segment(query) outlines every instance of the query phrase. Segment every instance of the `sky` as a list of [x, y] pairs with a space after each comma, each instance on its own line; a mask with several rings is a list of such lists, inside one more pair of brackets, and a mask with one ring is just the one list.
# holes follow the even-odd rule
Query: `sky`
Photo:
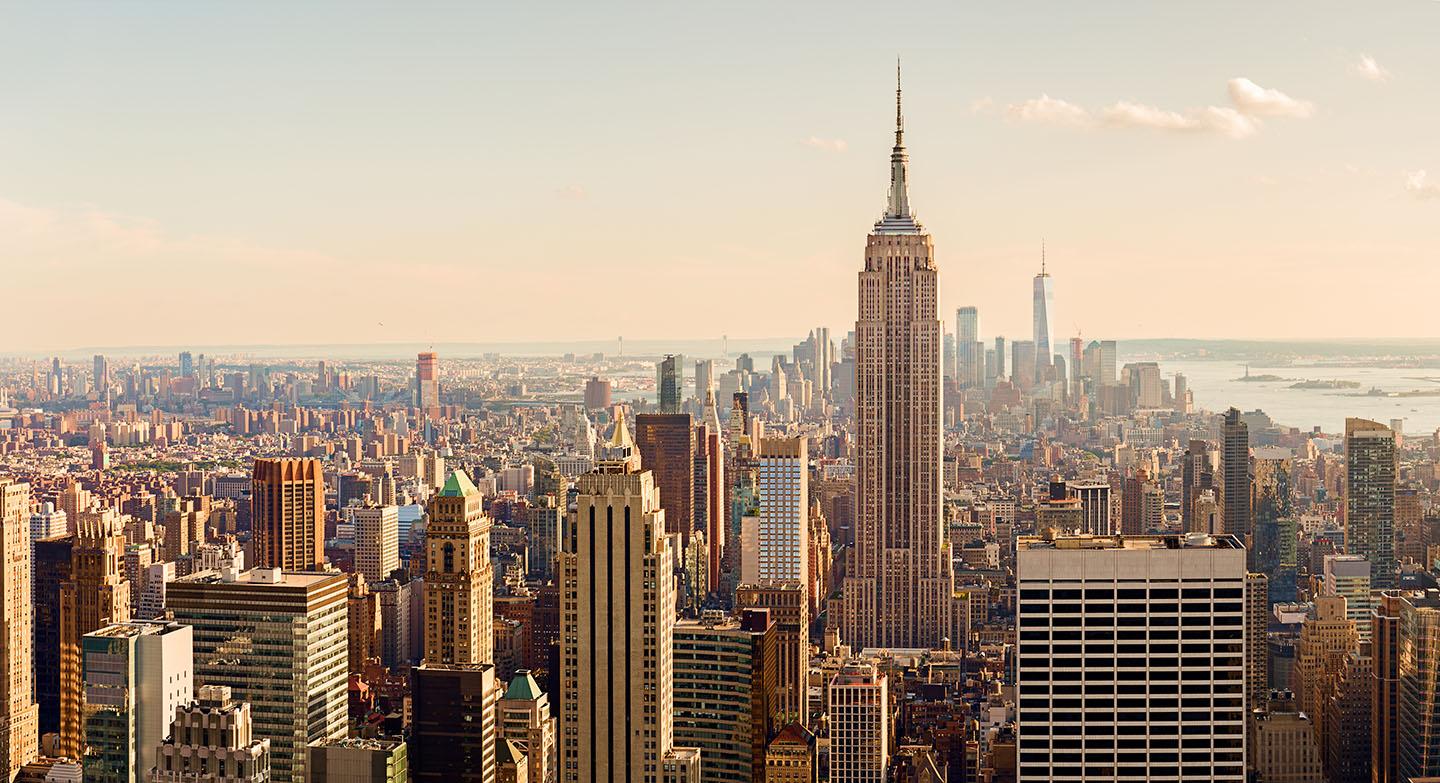
[[1184, 2], [1175, 1], [822, 3], [280, 2], [0, 2], [0, 353], [88, 346], [491, 341], [802, 336], [815, 325], [852, 329], [865, 235], [884, 208], [893, 128], [895, 57], [902, 57], [912, 207], [935, 238], [945, 322], [961, 304], [980, 307], [983, 335], [1029, 336], [1031, 287], [1043, 240], [1055, 290], [1055, 338], [1440, 337], [1432, 304], [1440, 279], [1440, 3], [1435, 0]]

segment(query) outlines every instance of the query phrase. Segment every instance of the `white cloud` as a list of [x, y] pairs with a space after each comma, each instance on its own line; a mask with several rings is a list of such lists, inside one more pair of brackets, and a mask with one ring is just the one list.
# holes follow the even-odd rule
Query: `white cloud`
[[1371, 56], [1362, 54], [1354, 67], [1354, 71], [1361, 77], [1374, 82], [1386, 82], [1390, 77], [1390, 72], [1382, 66]]
[[1313, 115], [1314, 109], [1313, 103], [1293, 98], [1278, 90], [1263, 88], [1247, 78], [1237, 77], [1228, 82], [1229, 95], [1236, 108], [1247, 115], [1304, 118]]
[[1234, 106], [1201, 106], [1178, 111], [1129, 101], [1120, 101], [1097, 111], [1044, 94], [1020, 104], [1010, 104], [1005, 115], [1012, 120], [1070, 127], [1143, 128], [1173, 132], [1218, 134], [1235, 140], [1254, 135], [1261, 127], [1260, 116], [1309, 117], [1315, 112], [1313, 104], [1293, 98], [1277, 90], [1263, 88], [1242, 76], [1229, 82], [1229, 93]]
[[847, 149], [848, 145], [846, 141], [842, 139], [823, 138], [815, 136], [809, 136], [802, 143], [806, 146], [816, 149], [832, 152], [843, 152]]
[[1033, 98], [1021, 104], [1008, 106], [1006, 112], [1009, 118], [1020, 121], [1075, 127], [1084, 127], [1094, 124], [1094, 120], [1089, 111], [1077, 105], [1043, 94], [1038, 98]]
[[1435, 199], [1440, 198], [1440, 182], [1429, 182], [1427, 171], [1421, 169], [1406, 173], [1406, 190], [1417, 198], [1424, 199]]
[[1106, 125], [1110, 127], [1139, 127], [1170, 131], [1195, 132], [1212, 132], [1232, 138], [1244, 138], [1258, 131], [1257, 121], [1233, 109], [1226, 107], [1209, 106], [1176, 112], [1147, 105], [1121, 101], [1103, 110], [1102, 116]]

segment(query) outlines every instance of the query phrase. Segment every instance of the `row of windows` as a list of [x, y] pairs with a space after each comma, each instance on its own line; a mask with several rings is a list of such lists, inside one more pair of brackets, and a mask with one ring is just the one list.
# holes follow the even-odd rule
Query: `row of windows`
[[1188, 696], [1182, 700], [1174, 695], [1143, 698], [1144, 686], [1137, 686], [1139, 691], [1127, 691], [1132, 694], [1138, 693], [1142, 698], [1107, 698], [1105, 694], [1085, 693], [1086, 698], [1057, 698], [1052, 700], [1044, 697], [1029, 697], [1020, 699], [1020, 709], [1055, 710], [1080, 710], [1083, 706], [1090, 709], [1101, 709], [1142, 710], [1150, 708], [1165, 709], [1175, 709], [1182, 706], [1187, 709], [1225, 708], [1238, 709], [1243, 707], [1242, 698], [1211, 698], [1207, 695]]
[[1051, 645], [1032, 642], [1021, 645], [1020, 650], [1021, 655], [1033, 655], [1096, 654], [1116, 653], [1120, 655], [1184, 654], [1239, 654], [1243, 652], [1243, 644], [1234, 643], [1186, 642], [1182, 644], [1178, 642], [1113, 644], [1091, 641], [1084, 644], [1059, 644]]
[[1164, 657], [1120, 657], [1097, 655], [1085, 658], [1069, 658], [1046, 656], [1025, 656], [1020, 659], [1020, 667], [1042, 671], [1049, 671], [1062, 668], [1137, 669], [1177, 669], [1183, 666], [1186, 670], [1184, 679], [1207, 679], [1211, 668], [1236, 667], [1243, 666], [1243, 658], [1239, 656], [1191, 656], [1184, 659]]
[[1066, 603], [1021, 601], [1020, 612], [1028, 615], [1059, 614], [1174, 614], [1178, 612], [1216, 614], [1244, 612], [1244, 604], [1240, 601], [1216, 602], [1207, 599], [1180, 603], [1170, 601], [1160, 602], [1145, 602], [1121, 604], [1111, 603]]
[[[1181, 685], [1175, 682], [1160, 682], [1156, 681], [1132, 683], [1122, 682], [1113, 684], [1109, 683], [1053, 683], [1045, 681], [1033, 682], [1023, 676], [1019, 685], [1021, 695], [1039, 697], [1050, 695], [1099, 695], [1110, 693], [1112, 688], [1119, 693], [1143, 693], [1147, 685], [1149, 694], [1168, 694], [1181, 693], [1189, 695], [1209, 694], [1226, 695], [1243, 693], [1242, 672], [1237, 672], [1232, 675], [1233, 682], [1188, 682]], [[1143, 673], [1137, 678], [1133, 672], [1125, 672], [1120, 680], [1143, 680]]]
[[[1085, 725], [1053, 724], [1027, 721], [1023, 730], [1027, 740], [1037, 740], [1047, 735], [1088, 735], [1109, 730], [1108, 723], [1122, 721], [1113, 727], [1118, 734], [1174, 734], [1207, 735], [1214, 733], [1229, 733], [1218, 729], [1215, 724], [1243, 722], [1243, 711], [1213, 711], [1209, 710], [1184, 712], [1155, 711], [1152, 704], [1150, 710], [1126, 715], [1117, 715], [1113, 712], [1084, 713]], [[1071, 723], [1082, 722], [1078, 714], [1063, 718]]]
[[[1147, 629], [1092, 630], [1084, 631], [1077, 629], [1032, 629], [1019, 630], [1019, 640], [1024, 641], [1079, 641], [1083, 639], [1108, 640], [1112, 638], [1123, 641], [1146, 639]], [[1219, 640], [1243, 640], [1244, 630], [1242, 624], [1237, 620], [1232, 627], [1186, 627], [1183, 638], [1188, 640], [1214, 639]], [[1178, 640], [1182, 638], [1179, 630], [1162, 628], [1149, 628], [1148, 638], [1152, 640]]]
[[1086, 599], [1151, 600], [1161, 599], [1172, 600], [1182, 597], [1186, 599], [1243, 599], [1243, 586], [1229, 587], [1191, 587], [1178, 588], [1170, 587], [1132, 588], [1059, 588], [1051, 589], [1027, 587], [1020, 589], [1019, 594], [1020, 600], [1048, 600], [1061, 601]]

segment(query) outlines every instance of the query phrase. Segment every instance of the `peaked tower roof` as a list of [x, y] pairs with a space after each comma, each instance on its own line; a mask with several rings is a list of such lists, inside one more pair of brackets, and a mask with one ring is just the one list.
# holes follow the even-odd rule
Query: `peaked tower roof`
[[908, 199], [908, 157], [904, 143], [904, 122], [902, 100], [900, 62], [897, 57], [896, 70], [896, 115], [895, 142], [891, 156], [891, 179], [887, 207], [883, 217], [875, 224], [875, 234], [918, 234], [924, 231], [911, 214]]

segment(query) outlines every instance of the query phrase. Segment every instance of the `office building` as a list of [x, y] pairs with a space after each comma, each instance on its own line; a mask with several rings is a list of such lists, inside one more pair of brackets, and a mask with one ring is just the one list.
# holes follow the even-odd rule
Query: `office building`
[[681, 533], [683, 545], [688, 545], [690, 534], [694, 529], [694, 488], [695, 431], [689, 413], [662, 413], [658, 414], [640, 414], [635, 417], [634, 443], [638, 446], [640, 457], [658, 489], [667, 533]]
[[355, 556], [355, 570], [364, 575], [367, 581], [377, 583], [389, 578], [394, 571], [400, 568], [399, 543], [399, 508], [393, 505], [356, 507], [349, 510], [354, 530]]
[[1033, 335], [1035, 370], [1035, 378], [1042, 381], [1046, 378], [1052, 363], [1053, 352], [1051, 339], [1050, 312], [1053, 307], [1053, 280], [1046, 271], [1044, 254], [1042, 245], [1042, 269], [1033, 279]]
[[679, 620], [674, 628], [674, 742], [700, 749], [704, 762], [700, 778], [705, 783], [727, 783], [731, 781], [752, 781], [763, 776], [767, 740], [773, 732], [773, 703], [777, 672], [775, 628], [767, 610], [746, 610], [739, 620], [708, 614], [699, 620]]
[[657, 365], [656, 390], [658, 410], [662, 414], [676, 414], [680, 412], [683, 399], [684, 384], [683, 375], [684, 357], [676, 355], [666, 355]]
[[[1223, 519], [1224, 532], [1235, 537], [1247, 546], [1248, 551], [1254, 551], [1251, 539], [1253, 533], [1249, 438], [1248, 425], [1242, 418], [1239, 409], [1231, 408], [1223, 415], [1223, 442], [1221, 455]], [[1252, 553], [1250, 568], [1257, 567]]]
[[[38, 705], [38, 734], [54, 734], [60, 731], [61, 673], [61, 602], [63, 585], [70, 580], [75, 539], [74, 535], [34, 541], [33, 630], [33, 662], [35, 700]], [[18, 655], [22, 648], [7, 643], [4, 649]]]
[[858, 494], [853, 553], [842, 590], [842, 637], [856, 647], [937, 647], [949, 632], [954, 579], [948, 535], [942, 512], [941, 328], [938, 313], [938, 272], [932, 239], [911, 213], [908, 200], [907, 163], [898, 83], [895, 143], [891, 156], [891, 187], [886, 211], [867, 238], [864, 269], [859, 273], [859, 312], [855, 330], [856, 380], [856, 485]]
[[1371, 769], [1374, 783], [1400, 783], [1398, 768], [1398, 738], [1400, 729], [1398, 722], [1400, 631], [1399, 622], [1407, 594], [1394, 590], [1377, 593], [1372, 616], [1372, 654], [1373, 658], [1371, 708], [1369, 719], [1371, 740]]
[[1398, 568], [1395, 555], [1394, 517], [1396, 489], [1396, 451], [1395, 434], [1391, 429], [1373, 421], [1351, 418], [1346, 421], [1345, 443], [1346, 475], [1344, 496], [1345, 512], [1346, 551], [1364, 557], [1370, 564], [1372, 589], [1383, 590], [1393, 587]]
[[1299, 711], [1293, 694], [1288, 691], [1273, 691], [1251, 711], [1248, 741], [1248, 753], [1251, 768], [1263, 783], [1322, 783], [1323, 778], [1320, 748], [1317, 744], [1313, 724], [1309, 716]]
[[527, 768], [526, 779], [531, 783], [556, 783], [558, 775], [557, 721], [552, 712], [549, 699], [529, 670], [523, 669], [515, 673], [498, 705], [497, 727], [499, 739], [514, 742], [523, 750]]
[[1034, 388], [1037, 382], [1036, 371], [1037, 360], [1034, 340], [1016, 340], [1011, 343], [1011, 382], [1019, 390], [1028, 392]]
[[711, 592], [718, 592], [721, 582], [727, 534], [726, 522], [729, 512], [729, 486], [726, 475], [727, 449], [713, 388], [705, 392], [703, 418], [696, 430], [697, 453], [696, 502], [697, 527], [703, 520], [709, 558], [707, 580]]
[[1371, 571], [1369, 563], [1360, 555], [1328, 554], [1323, 558], [1322, 587], [1325, 594], [1343, 596], [1346, 600], [1346, 615], [1354, 622], [1358, 638], [1362, 642], [1370, 641], [1372, 633], [1372, 616]]
[[4, 663], [6, 675], [0, 682], [0, 771], [11, 781], [20, 769], [37, 755], [38, 713], [34, 692], [33, 668], [36, 652], [32, 625], [31, 564], [32, 550], [29, 529], [31, 498], [29, 484], [0, 475], [0, 561], [5, 565], [0, 574], [0, 662]]
[[1355, 622], [1348, 615], [1344, 596], [1333, 595], [1319, 595], [1314, 601], [1314, 614], [1303, 622], [1295, 656], [1294, 678], [1297, 701], [1301, 710], [1310, 716], [1316, 727], [1317, 738], [1326, 737], [1324, 704], [1344, 670], [1346, 660], [1359, 644]]
[[980, 339], [980, 326], [978, 310], [975, 306], [958, 307], [956, 314], [956, 331], [955, 335], [957, 371], [956, 378], [962, 388], [970, 387], [975, 388], [983, 387], [985, 367], [985, 345]]
[[58, 748], [62, 755], [78, 759], [83, 749], [82, 719], [81, 639], [86, 634], [108, 625], [131, 619], [130, 587], [123, 571], [125, 544], [123, 522], [119, 515], [110, 510], [79, 514], [77, 538], [73, 547], [70, 578], [61, 585], [60, 688], [61, 723]]
[[673, 561], [660, 492], [652, 472], [642, 469], [640, 454], [621, 415], [617, 419], [593, 472], [577, 477], [577, 492], [560, 562], [561, 581], [560, 708], [561, 779], [566, 783], [593, 783], [614, 778], [641, 783], [661, 783], [668, 763], [672, 772], [698, 765], [698, 753], [675, 753], [673, 738], [673, 631], [676, 614]]
[[1245, 607], [1245, 641], [1246, 697], [1248, 706], [1262, 704], [1269, 693], [1269, 661], [1268, 628], [1271, 615], [1268, 584], [1268, 577], [1262, 573], [1249, 573], [1246, 578]]
[[317, 569], [324, 565], [324, 474], [320, 460], [297, 458], [256, 458], [252, 475], [252, 550], [255, 568], [297, 571]]
[[156, 762], [147, 779], [151, 783], [268, 783], [273, 780], [270, 765], [270, 739], [255, 737], [251, 704], [234, 700], [230, 687], [221, 685], [208, 685], [197, 688], [195, 701], [176, 710], [166, 739], [158, 744], [154, 756]]
[[603, 380], [597, 377], [592, 377], [586, 381], [584, 389], [584, 401], [586, 409], [592, 411], [604, 410], [611, 407], [612, 387], [610, 380]]
[[1394, 724], [1396, 782], [1440, 777], [1440, 751], [1436, 747], [1440, 740], [1440, 695], [1435, 686], [1436, 671], [1440, 671], [1440, 646], [1435, 641], [1440, 638], [1440, 591], [1426, 591], [1400, 594], [1396, 646], [1396, 694]]
[[133, 621], [109, 625], [85, 635], [81, 643], [81, 664], [84, 699], [82, 704], [83, 764], [87, 783], [136, 783], [146, 780], [155, 763], [157, 749], [168, 734], [177, 709], [192, 702], [193, 695], [193, 668], [192, 628], [174, 623]]
[[816, 783], [816, 742], [814, 734], [798, 723], [791, 723], [782, 728], [769, 743], [766, 750], [763, 783]]
[[891, 753], [890, 709], [887, 676], [879, 671], [873, 663], [857, 660], [845, 664], [829, 683], [827, 708], [830, 736], [830, 783], [884, 783]]
[[489, 549], [491, 520], [485, 512], [483, 496], [463, 471], [455, 470], [431, 502], [426, 537], [424, 664], [412, 672], [414, 708], [411, 773], [415, 783], [439, 783], [446, 781], [493, 783], [496, 773], [494, 706], [500, 695], [494, 664], [494, 576]]
[[350, 738], [316, 741], [309, 748], [310, 783], [409, 783], [408, 750], [406, 742], [401, 739]]
[[1099, 535], [1108, 535], [1116, 532], [1112, 527], [1111, 510], [1111, 488], [1109, 484], [1101, 481], [1069, 482], [1068, 488], [1073, 497], [1079, 500], [1082, 515], [1081, 532]]
[[1244, 782], [1246, 589], [1245, 551], [1235, 538], [1159, 535], [1112, 537], [1064, 536], [1051, 539], [1023, 536], [1017, 540], [1016, 573], [1018, 596], [1018, 781], [1186, 780]]
[[736, 589], [736, 611], [765, 610], [775, 626], [776, 644], [776, 684], [772, 708], [781, 724], [793, 722], [805, 726], [810, 722], [808, 690], [810, 668], [810, 613], [804, 584], [798, 582], [778, 582], [765, 584], [742, 584]]
[[167, 607], [176, 622], [194, 627], [195, 685], [228, 685], [235, 699], [250, 704], [255, 736], [268, 740], [272, 778], [275, 783], [306, 780], [306, 747], [314, 741], [345, 737], [347, 728], [348, 582], [345, 573], [283, 572], [278, 569], [255, 568], [249, 571], [202, 572], [175, 580], [167, 588]]
[[434, 352], [420, 352], [417, 356], [413, 397], [413, 405], [425, 415], [431, 417], [438, 417], [440, 405], [440, 387], [438, 375], [438, 355]]

